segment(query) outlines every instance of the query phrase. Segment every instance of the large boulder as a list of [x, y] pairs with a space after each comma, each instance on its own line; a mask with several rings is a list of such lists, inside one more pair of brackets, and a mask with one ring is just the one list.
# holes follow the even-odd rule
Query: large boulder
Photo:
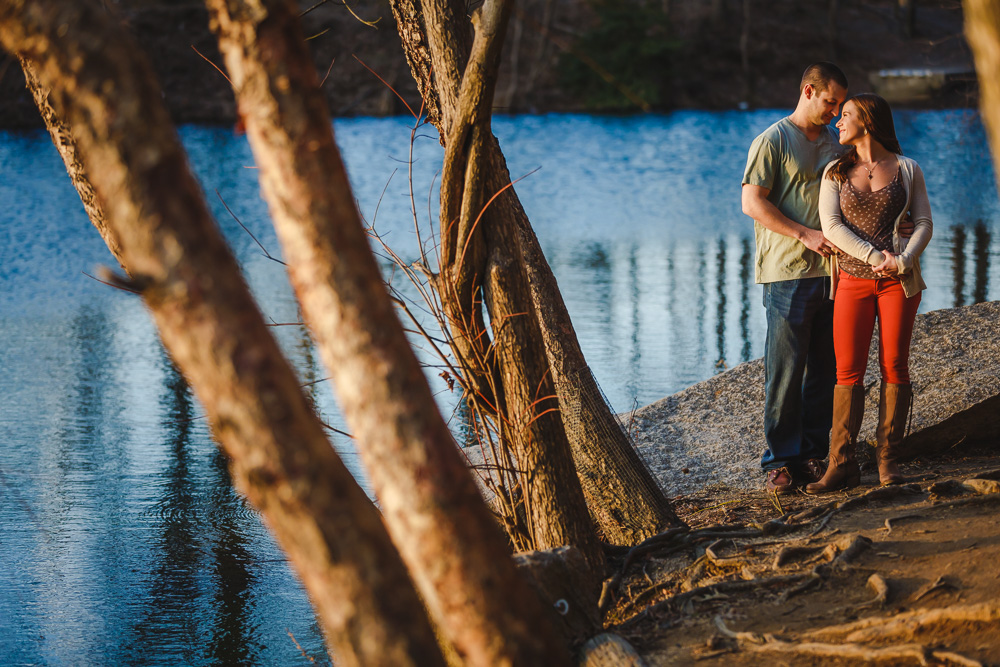
[[[634, 421], [636, 445], [657, 478], [669, 493], [688, 493], [707, 486], [724, 487], [740, 490], [760, 490], [764, 480], [758, 463], [764, 447], [763, 432], [764, 366], [761, 358], [737, 366], [710, 379], [636, 411]], [[961, 308], [934, 311], [917, 317], [911, 349], [910, 367], [915, 396], [909, 434], [903, 445], [912, 455], [937, 453], [956, 446], [1000, 443], [1000, 347], [997, 343], [1000, 320], [1000, 302], [989, 302]], [[876, 344], [873, 340], [865, 382], [866, 412], [860, 438], [873, 444], [880, 382]]]

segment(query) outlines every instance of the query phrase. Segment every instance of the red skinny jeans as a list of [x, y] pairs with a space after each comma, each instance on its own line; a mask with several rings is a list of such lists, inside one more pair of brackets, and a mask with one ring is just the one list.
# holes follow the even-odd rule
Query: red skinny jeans
[[920, 301], [920, 293], [907, 298], [898, 279], [889, 278], [871, 279], [858, 278], [842, 271], [835, 294], [834, 313], [834, 345], [837, 369], [837, 385], [862, 385], [866, 369], [870, 344], [876, 319], [879, 323], [879, 363], [883, 381], [890, 384], [910, 384], [908, 364], [909, 350], [915, 318]]

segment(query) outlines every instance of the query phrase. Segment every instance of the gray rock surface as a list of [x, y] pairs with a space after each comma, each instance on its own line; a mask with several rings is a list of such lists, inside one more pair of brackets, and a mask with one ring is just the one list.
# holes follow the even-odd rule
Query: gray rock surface
[[[764, 368], [761, 358], [737, 366], [714, 377], [634, 412], [633, 435], [639, 451], [669, 495], [688, 493], [706, 486], [748, 491], [762, 489], [763, 477], [758, 461], [764, 448], [763, 433]], [[1000, 301], [936, 311], [917, 316], [911, 350], [910, 367], [915, 396], [910, 432], [903, 445], [915, 455], [940, 452], [959, 445], [1000, 443], [1000, 346], [996, 343], [1000, 327]], [[876, 346], [873, 340], [866, 379], [866, 412], [860, 438], [873, 444], [880, 382]]]

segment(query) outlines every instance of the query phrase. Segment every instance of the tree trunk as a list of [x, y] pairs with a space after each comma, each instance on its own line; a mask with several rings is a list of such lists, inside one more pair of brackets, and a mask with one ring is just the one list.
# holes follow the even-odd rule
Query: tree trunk
[[[541, 550], [569, 544], [576, 546], [593, 565], [603, 565], [600, 547], [587, 516], [583, 495], [574, 473], [568, 442], [556, 408], [558, 403], [532, 310], [527, 278], [514, 233], [507, 220], [485, 213], [481, 233], [472, 233], [491, 190], [483, 190], [491, 175], [485, 159], [493, 138], [491, 129], [492, 101], [503, 38], [511, 3], [493, 0], [477, 15], [475, 39], [464, 73], [457, 107], [445, 111], [445, 117], [452, 119], [442, 175], [442, 221], [456, 220], [462, 244], [481, 245], [486, 251], [483, 289], [495, 335], [494, 354], [500, 371], [506, 406], [505, 416], [519, 468], [534, 546]], [[442, 273], [448, 272], [446, 245], [442, 236]], [[453, 174], [465, 176], [460, 182]]]
[[964, 0], [963, 5], [965, 20], [965, 34], [972, 51], [978, 76], [980, 91], [980, 108], [993, 158], [996, 178], [1000, 184], [1000, 3], [996, 0]]
[[603, 625], [598, 606], [598, 591], [592, 584], [592, 574], [586, 561], [577, 549], [570, 547], [561, 547], [546, 551], [535, 551], [520, 553], [514, 557], [519, 569], [542, 598], [559, 611], [558, 628], [566, 643], [575, 648], [602, 631]]
[[39, 83], [35, 69], [28, 60], [18, 57], [25, 76], [27, 88], [31, 93], [53, 142], [62, 159], [72, 182], [80, 197], [89, 218], [101, 235], [110, 251], [124, 268], [120, 245], [109, 226], [104, 215], [103, 209], [97, 200], [97, 195], [88, 179], [72, 138], [70, 128], [63, 124], [49, 100], [47, 90]]
[[98, 5], [82, 0], [0, 1], [0, 39], [5, 47], [30, 64], [28, 73], [35, 95], [52, 111], [44, 116], [65, 155], [75, 154], [79, 162], [69, 165], [78, 186], [89, 178], [94, 194], [90, 210], [103, 209], [101, 230], [133, 276], [120, 281], [142, 293], [166, 347], [202, 402], [219, 442], [230, 457], [234, 481], [261, 512], [297, 570], [309, 594], [340, 665], [420, 665], [444, 663], [426, 615], [376, 509], [336, 455], [249, 292], [237, 264], [213, 222], [172, 127], [149, 67], [129, 38]]
[[831, 62], [835, 62], [838, 58], [837, 47], [838, 36], [837, 23], [837, 18], [839, 14], [838, 4], [838, 0], [829, 0], [828, 6], [827, 25], [828, 58]]
[[754, 98], [753, 71], [750, 64], [751, 26], [752, 11], [751, 0], [742, 0], [742, 20], [740, 41], [741, 67], [743, 83], [743, 100], [749, 108], [754, 106]]
[[897, 15], [899, 16], [901, 31], [902, 35], [907, 38], [913, 38], [916, 33], [916, 6], [917, 0], [898, 0]]
[[[532, 302], [540, 328], [551, 373], [558, 395], [560, 413], [589, 509], [607, 541], [619, 545], [635, 544], [669, 527], [682, 524], [608, 405], [585, 360], [556, 280], [518, 198], [511, 187], [497, 199], [490, 214], [503, 224], [514, 224], [527, 273]], [[511, 179], [498, 143], [493, 139], [488, 158], [490, 162], [488, 187], [495, 192]]]
[[218, 36], [260, 174], [262, 188], [287, 259], [291, 279], [325, 364], [334, 381], [342, 411], [355, 436], [390, 532], [438, 625], [468, 665], [567, 663], [569, 654], [555, 635], [541, 602], [517, 572], [498, 527], [482, 499], [434, 400], [417, 358], [411, 351], [385, 288], [354, 201], [334, 137], [316, 73], [297, 22], [295, 5], [284, 0], [208, 0], [212, 27]]
[[[503, 155], [495, 138], [490, 135], [484, 150], [485, 192], [491, 195], [507, 188], [490, 206], [483, 219], [489, 229], [516, 229], [516, 237], [508, 240], [520, 247], [531, 300], [514, 312], [534, 312], [558, 398], [560, 412], [590, 511], [608, 542], [631, 545], [679, 522], [668, 502], [607, 405], [585, 361], [558, 286], [513, 188]], [[438, 127], [447, 151], [451, 128], [457, 113], [462, 71], [470, 50], [463, 40], [462, 5], [440, 0], [421, 2], [417, 0], [393, 0], [392, 5], [407, 57], [428, 110], [428, 119]], [[442, 25], [451, 26], [454, 36], [441, 29]], [[442, 208], [445, 221], [453, 213]]]

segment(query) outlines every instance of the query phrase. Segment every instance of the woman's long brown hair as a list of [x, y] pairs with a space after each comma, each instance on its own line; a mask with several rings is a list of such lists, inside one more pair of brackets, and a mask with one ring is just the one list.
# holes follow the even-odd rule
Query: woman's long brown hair
[[[890, 106], [886, 100], [880, 96], [872, 93], [861, 93], [849, 99], [855, 103], [857, 116], [863, 128], [867, 130], [874, 140], [893, 153], [901, 155], [902, 153], [896, 134]], [[847, 152], [840, 157], [828, 173], [828, 177], [842, 184], [847, 178], [849, 169], [858, 162], [856, 147], [852, 146]]]

